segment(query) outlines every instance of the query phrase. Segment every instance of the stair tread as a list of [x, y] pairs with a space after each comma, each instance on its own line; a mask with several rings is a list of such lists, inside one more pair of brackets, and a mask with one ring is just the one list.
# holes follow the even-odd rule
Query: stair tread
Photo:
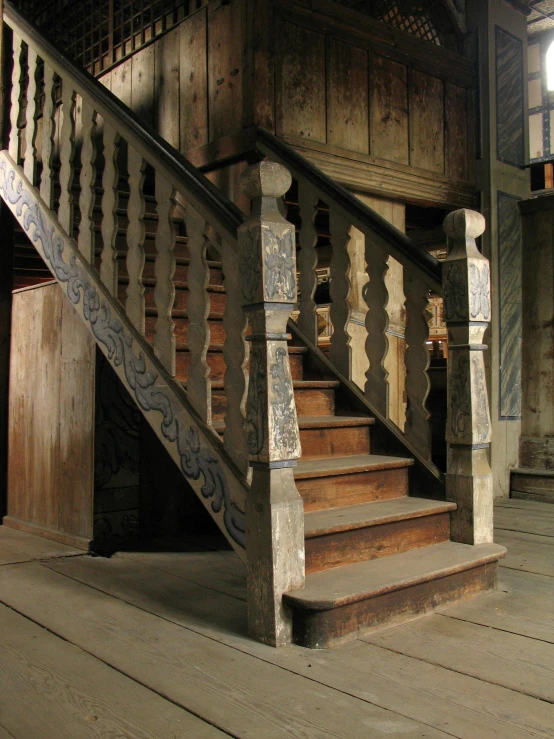
[[411, 466], [414, 464], [413, 459], [370, 454], [357, 455], [300, 461], [295, 469], [295, 478], [298, 479], [351, 474], [359, 472], [388, 469]]
[[298, 421], [299, 427], [304, 429], [309, 428], [347, 427], [367, 426], [375, 424], [375, 418], [368, 416], [351, 416], [329, 415], [323, 415], [321, 416], [299, 416]]
[[310, 538], [336, 532], [351, 530], [384, 524], [396, 521], [415, 518], [447, 512], [456, 509], [456, 503], [446, 502], [406, 496], [392, 499], [311, 511], [305, 513], [305, 538]]
[[297, 608], [313, 610], [327, 610], [371, 598], [431, 580], [440, 578], [495, 561], [503, 557], [506, 552], [506, 548], [496, 544], [481, 544], [473, 546], [449, 541], [385, 557], [320, 571], [307, 575], [305, 588], [284, 594], [287, 603]]

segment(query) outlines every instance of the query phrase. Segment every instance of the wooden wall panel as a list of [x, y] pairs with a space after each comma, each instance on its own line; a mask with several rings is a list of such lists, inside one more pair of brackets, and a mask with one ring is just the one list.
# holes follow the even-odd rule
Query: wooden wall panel
[[155, 127], [159, 134], [169, 143], [178, 149], [179, 145], [180, 124], [179, 120], [180, 70], [180, 27], [160, 38], [154, 46], [155, 52], [155, 77], [154, 88], [155, 110]]
[[246, 57], [246, 49], [245, 30], [246, 26], [245, 9], [245, 0], [236, 0], [225, 5], [221, 2], [211, 3], [208, 7], [208, 88], [209, 112], [209, 137], [212, 142], [224, 136], [234, 133], [242, 128], [244, 120], [244, 108], [243, 91]]
[[376, 157], [404, 164], [409, 164], [408, 90], [407, 85], [407, 69], [404, 65], [383, 57], [377, 56], [370, 59], [371, 71], [370, 94], [371, 98], [370, 113], [370, 132], [371, 138], [370, 153]]
[[466, 89], [447, 83], [445, 87], [445, 143], [446, 165], [446, 175], [454, 179], [468, 180], [468, 93]]
[[410, 117], [410, 164], [414, 167], [438, 173], [444, 173], [444, 111], [443, 84], [442, 80], [415, 70], [410, 74], [409, 95]]
[[180, 113], [180, 149], [183, 153], [194, 148], [206, 145], [208, 141], [207, 69], [207, 48], [206, 9], [194, 15], [180, 27]]
[[325, 56], [325, 36], [296, 25], [280, 21], [277, 26], [276, 37], [279, 41], [277, 65], [277, 99], [276, 104], [277, 134], [299, 136], [326, 143]]
[[8, 517], [4, 523], [20, 523], [54, 538], [84, 546], [92, 537], [94, 390], [94, 343], [72, 307], [64, 297], [57, 284], [50, 284], [14, 292], [12, 319], [12, 349], [10, 369], [9, 453], [8, 476]]
[[154, 107], [155, 101], [154, 97], [155, 51], [155, 46], [151, 45], [143, 48], [134, 55], [131, 59], [132, 63], [131, 82], [132, 86], [131, 95], [131, 106], [135, 113], [146, 123], [153, 126], [154, 124]]
[[357, 48], [338, 39], [330, 38], [328, 42], [327, 68], [327, 144], [366, 154], [369, 150], [368, 54], [366, 50]]

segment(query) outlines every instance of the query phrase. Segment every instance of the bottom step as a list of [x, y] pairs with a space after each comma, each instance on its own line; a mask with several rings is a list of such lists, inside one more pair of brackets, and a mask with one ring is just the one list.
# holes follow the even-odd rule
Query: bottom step
[[284, 594], [285, 603], [293, 610], [294, 642], [307, 648], [327, 648], [349, 637], [354, 637], [375, 627], [397, 623], [425, 613], [443, 604], [496, 588], [497, 561], [505, 555], [505, 548], [496, 544], [468, 545], [451, 542], [445, 542], [412, 551], [315, 573], [307, 576], [305, 588]]

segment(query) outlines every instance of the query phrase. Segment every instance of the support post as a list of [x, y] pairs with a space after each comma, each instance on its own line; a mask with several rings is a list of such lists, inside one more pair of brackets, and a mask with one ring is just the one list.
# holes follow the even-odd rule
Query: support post
[[283, 218], [279, 211], [279, 200], [290, 187], [291, 177], [285, 167], [265, 160], [247, 169], [240, 178], [244, 194], [253, 200], [252, 215], [239, 229], [239, 277], [243, 306], [252, 328], [249, 383], [246, 414], [247, 447], [249, 463], [253, 470], [251, 487], [246, 506], [246, 544], [248, 575], [248, 621], [251, 634], [267, 644], [278, 647], [292, 640], [292, 616], [283, 604], [282, 593], [304, 587], [305, 569], [303, 503], [294, 483], [293, 469], [301, 452], [291, 372], [287, 347], [287, 323], [297, 298], [294, 227]]
[[475, 241], [485, 230], [485, 218], [477, 212], [463, 209], [449, 214], [444, 223], [444, 229], [448, 237], [448, 255], [443, 264], [444, 313], [448, 331], [448, 403], [446, 437], [448, 444], [448, 462], [446, 478], [446, 499], [457, 503], [457, 510], [452, 514], [451, 535], [454, 541], [470, 544], [488, 543], [493, 541], [493, 480], [488, 456], [491, 437], [491, 423], [483, 352], [487, 348], [482, 342], [491, 317], [490, 280], [489, 261], [478, 251]]

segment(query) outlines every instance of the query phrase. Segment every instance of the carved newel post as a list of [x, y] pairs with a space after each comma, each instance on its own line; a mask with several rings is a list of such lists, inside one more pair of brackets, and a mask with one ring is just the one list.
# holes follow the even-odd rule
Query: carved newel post
[[444, 223], [444, 229], [448, 237], [448, 255], [443, 264], [444, 313], [448, 331], [448, 405], [446, 435], [448, 445], [448, 463], [446, 479], [447, 498], [459, 506], [452, 516], [452, 540], [473, 545], [493, 541], [493, 483], [488, 454], [491, 437], [491, 424], [483, 352], [487, 348], [482, 342], [491, 317], [490, 280], [489, 262], [478, 250], [474, 240], [485, 231], [485, 218], [479, 213], [464, 209], [449, 214]]
[[248, 616], [250, 632], [260, 640], [275, 646], [290, 643], [292, 636], [291, 615], [282, 602], [282, 593], [303, 587], [305, 574], [303, 503], [294, 483], [293, 468], [301, 453], [292, 379], [287, 348], [287, 322], [297, 298], [294, 227], [280, 215], [278, 201], [290, 187], [292, 177], [283, 166], [265, 160], [247, 169], [241, 177], [242, 190], [253, 201], [252, 216], [239, 228], [239, 250], [240, 282], [243, 305], [251, 326], [251, 353], [246, 418], [247, 448], [250, 465], [253, 469], [252, 482], [246, 509], [247, 534], [246, 539], [248, 578]]

